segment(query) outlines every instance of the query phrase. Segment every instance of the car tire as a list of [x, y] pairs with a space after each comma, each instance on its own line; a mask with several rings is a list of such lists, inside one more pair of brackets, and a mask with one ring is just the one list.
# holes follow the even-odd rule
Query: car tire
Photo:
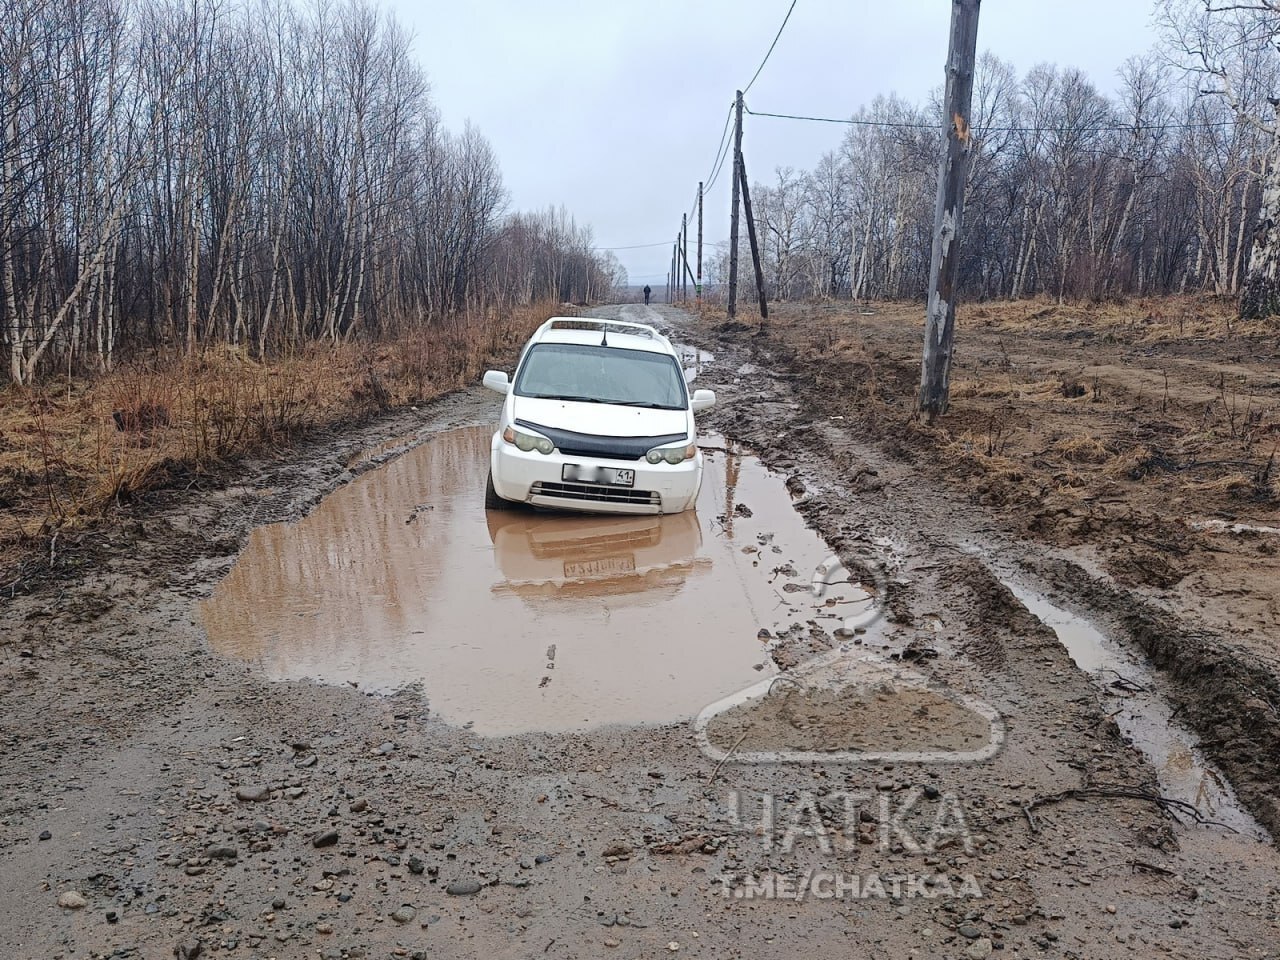
[[509, 510], [514, 509], [517, 505], [513, 502], [502, 498], [497, 492], [494, 486], [491, 470], [487, 476], [485, 495], [485, 510]]

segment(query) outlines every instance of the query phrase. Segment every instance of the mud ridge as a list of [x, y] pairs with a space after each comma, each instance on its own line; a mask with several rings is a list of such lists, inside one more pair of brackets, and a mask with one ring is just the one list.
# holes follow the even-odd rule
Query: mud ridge
[[1201, 629], [1192, 629], [1175, 616], [1126, 591], [1114, 587], [1067, 560], [1053, 559], [1025, 566], [1061, 585], [1094, 609], [1113, 620], [1125, 637], [1143, 651], [1168, 683], [1163, 692], [1196, 731], [1207, 754], [1224, 770], [1247, 808], [1275, 838], [1280, 836], [1280, 804], [1273, 787], [1280, 779], [1280, 679], [1267, 666], [1225, 639]]

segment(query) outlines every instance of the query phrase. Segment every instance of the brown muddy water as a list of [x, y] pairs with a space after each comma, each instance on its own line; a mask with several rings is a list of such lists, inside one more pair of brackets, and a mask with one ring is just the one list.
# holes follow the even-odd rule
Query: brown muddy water
[[610, 724], [656, 724], [687, 720], [711, 703], [776, 672], [762, 629], [774, 636], [812, 620], [832, 630], [871, 603], [794, 511], [781, 479], [722, 439], [706, 441], [706, 473], [696, 512], [664, 517], [575, 516], [518, 510], [485, 514], [483, 496], [492, 426], [445, 432], [335, 491], [301, 522], [258, 527], [233, 567], [200, 610], [213, 650], [253, 663], [272, 680], [311, 679], [383, 693], [419, 684], [434, 716], [485, 735], [582, 730]]

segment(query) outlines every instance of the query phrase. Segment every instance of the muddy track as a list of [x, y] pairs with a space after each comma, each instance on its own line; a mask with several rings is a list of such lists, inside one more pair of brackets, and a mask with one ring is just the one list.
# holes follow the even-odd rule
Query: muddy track
[[[893, 424], [877, 424], [855, 415], [849, 429], [840, 429], [846, 413], [822, 385], [828, 371], [806, 371], [794, 360], [781, 362], [788, 375], [785, 381], [811, 426], [801, 429], [808, 449], [839, 464], [855, 480], [851, 494], [864, 500], [885, 491], [885, 477], [892, 477], [890, 490], [902, 491], [914, 501], [908, 515], [929, 518], [917, 534], [941, 550], [974, 549], [1033, 576], [1040, 590], [1069, 597], [1072, 610], [1107, 624], [1113, 633], [1146, 655], [1161, 673], [1163, 695], [1197, 732], [1208, 755], [1226, 773], [1250, 811], [1275, 836], [1280, 835], [1280, 802], [1275, 797], [1280, 778], [1280, 677], [1274, 664], [1201, 623], [1189, 620], [1100, 574], [1090, 572], [1075, 559], [1049, 545], [1014, 539], [1012, 525], [998, 514], [973, 503], [921, 505], [935, 488], [947, 496], [946, 481], [929, 463], [928, 452], [917, 444], [904, 446]], [[687, 333], [734, 361], [765, 370], [778, 362], [767, 338], [744, 337], [741, 330], [713, 331]], [[739, 436], [759, 438], [765, 461], [789, 469], [793, 461], [768, 442], [759, 426], [741, 422], [740, 412], [722, 428]], [[830, 520], [830, 504], [801, 505], [802, 512], [829, 539], [840, 536], [840, 526]], [[951, 496], [966, 496], [959, 488]]]
[[[1120, 735], [1116, 698], [1077, 668], [1056, 634], [1009, 591], [1000, 564], [1033, 566], [1046, 584], [1072, 585], [1037, 546], [1007, 544], [997, 526], [924, 483], [911, 464], [855, 434], [798, 376], [764, 380], [743, 365], [769, 362], [739, 337], [705, 339], [716, 358], [697, 374], [721, 399], [707, 426], [756, 450], [834, 552], [881, 591], [885, 618], [849, 641], [799, 617], [774, 657], [780, 674], [801, 674], [809, 657], [863, 650], [932, 686], [989, 704], [1004, 734], [999, 752], [976, 763], [747, 763], [705, 755], [686, 716], [661, 724], [487, 737], [442, 720], [418, 686], [376, 695], [343, 683], [269, 682], [263, 661], [213, 653], [197, 610], [262, 524], [306, 518], [328, 493], [416, 450], [428, 458], [437, 434], [490, 421], [497, 405], [479, 389], [306, 444], [282, 460], [244, 463], [205, 489], [161, 492], [135, 505], [118, 526], [85, 543], [77, 572], [42, 581], [1, 607], [4, 762], [0, 762], [0, 938], [5, 956], [563, 957], [931, 955], [1275, 957], [1280, 908], [1277, 852], [1267, 843], [1174, 816], [1155, 802], [1160, 773]], [[743, 885], [826, 876], [859, 876], [862, 895], [741, 897]], [[882, 876], [928, 877], [932, 896], [874, 889]], [[690, 340], [703, 338], [680, 313], [661, 311]], [[862, 704], [892, 703], [900, 691], [889, 683]], [[788, 715], [819, 709], [789, 696]], [[948, 823], [939, 843], [915, 843]], [[1260, 818], [1268, 812], [1241, 788]]]

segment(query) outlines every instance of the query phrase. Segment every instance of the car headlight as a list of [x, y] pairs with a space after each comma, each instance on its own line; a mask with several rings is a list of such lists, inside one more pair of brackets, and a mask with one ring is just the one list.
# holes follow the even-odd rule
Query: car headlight
[[649, 450], [646, 454], [646, 461], [651, 464], [656, 465], [664, 461], [669, 464], [674, 465], [681, 463], [696, 456], [697, 450], [696, 444], [691, 443], [676, 446], [658, 447]]
[[544, 455], [550, 455], [554, 449], [554, 445], [550, 439], [536, 434], [528, 433], [509, 426], [503, 432], [503, 440], [514, 445], [523, 452], [530, 452], [535, 450]]

